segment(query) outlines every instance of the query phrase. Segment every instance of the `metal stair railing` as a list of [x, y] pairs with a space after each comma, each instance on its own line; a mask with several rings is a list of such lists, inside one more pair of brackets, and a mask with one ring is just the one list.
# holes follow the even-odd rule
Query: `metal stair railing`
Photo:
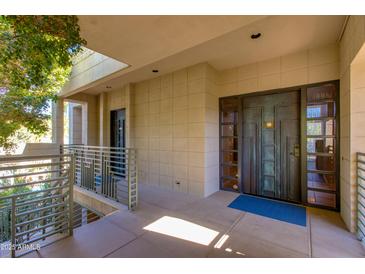
[[133, 210], [137, 207], [138, 201], [138, 185], [137, 154], [135, 149], [114, 147], [92, 146], [71, 144], [69, 145], [61, 145], [60, 149], [61, 153], [70, 153], [75, 155], [75, 184], [81, 187], [99, 194], [128, 206], [129, 210]]
[[61, 155], [23, 156], [10, 156], [0, 157], [0, 231], [1, 257], [8, 256], [15, 257], [19, 254], [23, 254], [32, 251], [42, 245], [49, 244], [57, 239], [68, 236], [73, 234], [73, 195], [74, 173], [74, 157], [71, 153]]

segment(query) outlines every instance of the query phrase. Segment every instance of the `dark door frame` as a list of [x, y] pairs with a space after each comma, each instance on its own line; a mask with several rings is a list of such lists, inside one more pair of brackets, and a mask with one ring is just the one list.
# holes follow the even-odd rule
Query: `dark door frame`
[[[124, 113], [124, 121], [125, 121], [125, 108], [120, 109], [112, 110], [110, 112], [110, 145], [111, 147], [115, 146], [114, 144], [115, 132], [114, 123], [114, 119], [113, 114], [119, 112], [119, 111], [123, 111]], [[125, 129], [125, 122], [124, 122], [123, 127], [123, 133], [122, 148], [125, 147], [126, 142]]]
[[[221, 108], [223, 99], [232, 98], [238, 98], [239, 103], [238, 120], [237, 130], [238, 134], [238, 167], [237, 165], [238, 179], [242, 192], [242, 179], [243, 175], [242, 164], [243, 159], [242, 142], [243, 132], [242, 123], [243, 119], [242, 105], [244, 98], [262, 95], [268, 95], [293, 91], [299, 91], [300, 95], [300, 164], [300, 169], [299, 173], [301, 186], [301, 190], [302, 204], [306, 206], [316, 207], [338, 211], [340, 210], [340, 142], [340, 107], [339, 84], [339, 80], [334, 80], [330, 81], [327, 81], [297, 86], [292, 87], [261, 91], [245, 94], [222, 97], [219, 98], [219, 146], [219, 186], [220, 190], [234, 191], [233, 190], [222, 188], [222, 151], [222, 147], [221, 136], [222, 132], [221, 125]], [[309, 204], [307, 201], [307, 163], [306, 158], [307, 160], [306, 137], [306, 92], [308, 88], [326, 84], [334, 84], [336, 87], [335, 103], [336, 111], [335, 119], [336, 119], [336, 184], [336, 208], [334, 208], [318, 205]]]

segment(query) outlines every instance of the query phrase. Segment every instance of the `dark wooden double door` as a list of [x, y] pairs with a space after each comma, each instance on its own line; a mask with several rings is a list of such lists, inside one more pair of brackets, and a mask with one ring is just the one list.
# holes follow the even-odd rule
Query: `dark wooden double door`
[[241, 169], [242, 167], [241, 192], [296, 202], [301, 202], [300, 157], [300, 91], [291, 91], [289, 92], [275, 93], [243, 97], [241, 102], [242, 112], [242, 152], [243, 150]]

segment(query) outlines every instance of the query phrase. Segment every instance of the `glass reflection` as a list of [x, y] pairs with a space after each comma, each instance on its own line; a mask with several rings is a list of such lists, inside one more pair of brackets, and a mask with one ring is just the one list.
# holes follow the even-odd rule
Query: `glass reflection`
[[332, 156], [323, 156], [313, 155], [309, 155], [307, 158], [307, 168], [308, 170], [317, 171], [335, 171], [335, 164], [334, 157]]
[[310, 153], [334, 153], [335, 149], [334, 144], [335, 146], [334, 139], [335, 138], [308, 138], [307, 141], [307, 152]]

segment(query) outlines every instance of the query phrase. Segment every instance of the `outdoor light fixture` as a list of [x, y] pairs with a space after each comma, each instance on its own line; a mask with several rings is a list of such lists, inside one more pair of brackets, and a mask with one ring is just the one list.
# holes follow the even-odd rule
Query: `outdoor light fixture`
[[255, 33], [251, 35], [251, 39], [259, 39], [257, 38], [261, 37], [261, 33], [259, 32], [257, 33]]
[[265, 128], [269, 128], [269, 129], [274, 127], [274, 123], [270, 121], [266, 122], [265, 123]]

